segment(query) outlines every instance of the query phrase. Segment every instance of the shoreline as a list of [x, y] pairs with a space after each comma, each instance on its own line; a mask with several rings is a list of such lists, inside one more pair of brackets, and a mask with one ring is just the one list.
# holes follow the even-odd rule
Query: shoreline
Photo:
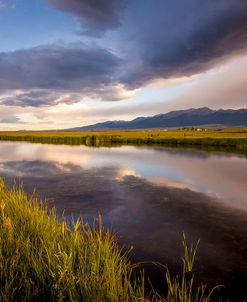
[[0, 234], [0, 249], [1, 253], [0, 270], [0, 297], [2, 301], [15, 301], [20, 299], [24, 301], [112, 301], [155, 302], [176, 301], [177, 297], [184, 297], [183, 301], [193, 301], [198, 297], [200, 302], [208, 302], [214, 292], [219, 286], [209, 289], [206, 284], [200, 283], [194, 280], [194, 263], [199, 241], [192, 243], [188, 245], [184, 234], [182, 241], [184, 253], [183, 260], [183, 271], [178, 275], [172, 275], [167, 267], [164, 272], [164, 280], [165, 296], [155, 292], [152, 286], [148, 290], [143, 269], [137, 275], [134, 271], [140, 264], [130, 263], [129, 253], [124, 252], [118, 244], [116, 236], [103, 227], [101, 215], [93, 226], [84, 225], [80, 219], [73, 221], [72, 227], [69, 227], [65, 220], [58, 220], [55, 208], [49, 210], [42, 201], [33, 193], [29, 198], [20, 186], [14, 186], [10, 188], [5, 187], [4, 181], [0, 178], [0, 219], [1, 223]]
[[200, 132], [191, 130], [189, 131], [176, 130], [164, 131], [160, 130], [126, 131], [121, 131], [73, 132], [0, 132], [0, 141], [12, 141], [36, 143], [53, 144], [78, 145], [83, 145], [95, 147], [117, 147], [126, 145], [141, 146], [153, 146], [162, 147], [199, 149], [207, 151], [217, 151], [217, 149], [222, 149], [219, 151], [235, 153], [247, 154], [247, 129], [232, 129], [215, 131], [215, 130]]

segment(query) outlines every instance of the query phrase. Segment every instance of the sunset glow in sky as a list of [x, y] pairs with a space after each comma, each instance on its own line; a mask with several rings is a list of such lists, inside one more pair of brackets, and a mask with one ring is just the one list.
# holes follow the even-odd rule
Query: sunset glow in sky
[[121, 0], [0, 0], [0, 39], [0, 130], [41, 129], [59, 129], [81, 126], [109, 120], [129, 120], [139, 116], [147, 116], [176, 110], [208, 106], [213, 109], [226, 108], [247, 108], [247, 0], [241, 0]]

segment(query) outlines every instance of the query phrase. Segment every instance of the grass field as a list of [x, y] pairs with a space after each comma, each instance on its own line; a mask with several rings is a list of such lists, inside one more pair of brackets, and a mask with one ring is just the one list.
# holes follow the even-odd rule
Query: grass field
[[183, 240], [184, 254], [181, 276], [171, 276], [168, 269], [164, 268], [164, 284], [167, 294], [163, 297], [153, 291], [146, 293], [144, 275], [138, 278], [133, 272], [133, 268], [138, 266], [130, 263], [128, 254], [124, 254], [118, 244], [115, 236], [110, 232], [103, 229], [101, 219], [92, 227], [85, 225], [79, 220], [75, 221], [70, 228], [65, 220], [57, 219], [55, 210], [48, 210], [40, 200], [34, 195], [28, 197], [21, 187], [15, 186], [8, 189], [0, 178], [0, 301], [4, 302], [19, 301], [61, 301], [124, 302], [133, 301], [146, 302], [150, 301], [171, 302], [211, 302], [212, 291], [208, 290], [205, 285], [195, 285], [193, 269], [198, 243], [188, 246], [184, 236]]
[[208, 146], [222, 146], [240, 149], [247, 150], [247, 128], [228, 128], [230, 129], [215, 130], [205, 129], [183, 130], [152, 130], [106, 131], [95, 131], [73, 132], [0, 132], [0, 140], [23, 141], [60, 144], [83, 144], [97, 146], [103, 145], [126, 144], [147, 144], [168, 145], [177, 146], [175, 145]]

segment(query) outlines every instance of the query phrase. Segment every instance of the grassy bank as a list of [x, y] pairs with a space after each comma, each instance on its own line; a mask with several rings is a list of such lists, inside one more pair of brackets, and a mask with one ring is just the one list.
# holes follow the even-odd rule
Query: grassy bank
[[202, 130], [198, 131], [197, 129], [191, 130], [171, 130], [167, 131], [163, 130], [146, 130], [124, 131], [95, 131], [73, 132], [0, 132], [0, 140], [22, 141], [61, 144], [82, 144], [96, 146], [100, 146], [128, 144], [151, 144], [173, 146], [216, 146], [236, 148], [240, 150], [247, 151], [247, 128], [231, 128], [233, 129], [213, 130]]
[[104, 231], [100, 222], [93, 228], [83, 224], [79, 221], [74, 222], [73, 227], [69, 228], [66, 222], [57, 219], [55, 210], [48, 211], [34, 195], [28, 198], [22, 188], [15, 186], [9, 189], [5, 187], [4, 182], [0, 178], [0, 301], [16, 301], [120, 301], [135, 301], [200, 302], [206, 302], [210, 301], [211, 292], [207, 291], [206, 285], [195, 286], [194, 282], [193, 267], [197, 246], [188, 247], [184, 238], [183, 272], [181, 276], [172, 277], [166, 268], [164, 275], [164, 284], [167, 288], [167, 296], [161, 297], [153, 291], [149, 294], [145, 293], [144, 278], [138, 279], [133, 273], [133, 266], [129, 261], [127, 255], [123, 253], [117, 244], [116, 239], [109, 231]]
[[20, 187], [15, 187], [7, 190], [1, 179], [0, 190], [0, 251], [1, 255], [0, 272], [1, 289], [0, 296], [0, 301], [137, 301], [140, 297], [144, 302], [143, 283], [137, 280], [135, 284], [130, 282], [132, 271], [132, 267], [117, 245], [114, 236], [108, 232], [104, 232], [101, 225], [94, 229], [84, 225], [79, 221], [75, 222], [73, 228], [69, 228], [65, 221], [58, 222], [54, 209], [47, 216], [47, 210], [34, 195], [29, 199]]

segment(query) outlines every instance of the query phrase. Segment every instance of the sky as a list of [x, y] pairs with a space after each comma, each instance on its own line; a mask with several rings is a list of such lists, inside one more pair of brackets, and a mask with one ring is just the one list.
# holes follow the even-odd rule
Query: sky
[[29, 130], [62, 129], [87, 125], [108, 120], [129, 120], [141, 116], [147, 116], [190, 108], [208, 107], [212, 109], [247, 108], [247, 0], [68, 0], [0, 0], [0, 130]]

